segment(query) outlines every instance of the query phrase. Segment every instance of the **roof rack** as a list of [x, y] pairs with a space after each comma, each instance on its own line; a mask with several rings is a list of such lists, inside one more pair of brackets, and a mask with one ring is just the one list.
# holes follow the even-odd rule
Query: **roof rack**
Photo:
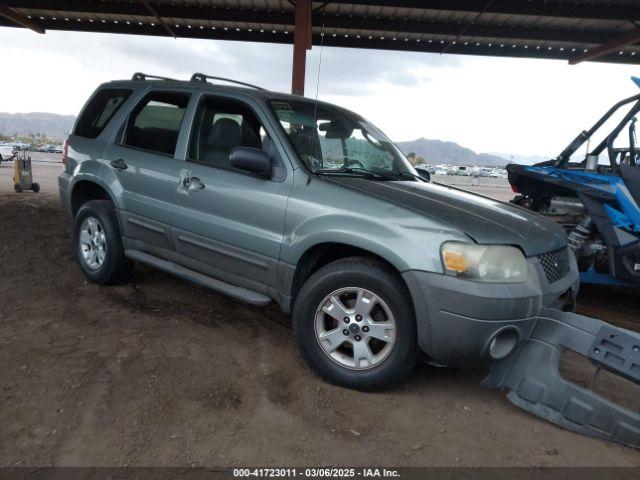
[[174, 79], [170, 78], [161, 76], [151, 75], [139, 72], [137, 72], [133, 74], [132, 79], [133, 80], [143, 81], [149, 79], [161, 80], [170, 81], [177, 81]]
[[212, 76], [201, 73], [194, 73], [191, 78], [191, 82], [207, 83], [208, 79], [214, 80], [218, 80], [236, 84], [252, 88], [259, 90], [266, 90], [263, 88], [258, 86], [243, 82], [235, 80], [222, 77]]

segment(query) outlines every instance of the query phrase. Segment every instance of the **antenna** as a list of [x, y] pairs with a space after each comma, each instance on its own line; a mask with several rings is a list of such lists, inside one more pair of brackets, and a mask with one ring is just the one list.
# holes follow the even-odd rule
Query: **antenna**
[[323, 45], [325, 32], [325, 26], [323, 22], [321, 33], [321, 40], [319, 58], [316, 89], [315, 101], [314, 110], [314, 123], [317, 123], [317, 110], [319, 91], [319, 86], [321, 70], [322, 62]]

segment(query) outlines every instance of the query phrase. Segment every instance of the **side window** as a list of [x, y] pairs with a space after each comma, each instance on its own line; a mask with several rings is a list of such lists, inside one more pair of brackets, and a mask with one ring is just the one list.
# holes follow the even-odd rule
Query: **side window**
[[229, 158], [232, 150], [237, 147], [248, 147], [268, 150], [269, 138], [264, 129], [250, 108], [241, 102], [213, 97], [208, 97], [201, 102], [196, 113], [196, 119], [190, 141], [189, 160], [221, 168], [231, 168]]
[[123, 145], [142, 149], [171, 156], [174, 155], [184, 114], [189, 101], [189, 95], [184, 93], [164, 92], [154, 92], [147, 96], [138, 104], [129, 117], [126, 128]]
[[103, 130], [109, 121], [133, 91], [129, 89], [107, 89], [109, 88], [98, 91], [87, 105], [81, 114], [77, 122], [74, 132], [75, 135], [88, 138], [96, 138]]

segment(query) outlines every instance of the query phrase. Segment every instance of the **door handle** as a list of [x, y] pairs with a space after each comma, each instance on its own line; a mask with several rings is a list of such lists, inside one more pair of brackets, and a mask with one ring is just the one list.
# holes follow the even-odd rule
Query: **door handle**
[[124, 160], [120, 158], [121, 159], [113, 160], [109, 163], [111, 167], [119, 171], [125, 170], [129, 167], [128, 166]]
[[202, 190], [206, 187], [205, 186], [198, 177], [192, 177], [189, 179], [189, 183], [188, 185], [189, 191], [194, 193]]

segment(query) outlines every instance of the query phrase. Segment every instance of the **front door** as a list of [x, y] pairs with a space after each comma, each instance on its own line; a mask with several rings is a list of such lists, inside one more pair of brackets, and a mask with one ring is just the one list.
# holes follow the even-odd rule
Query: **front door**
[[[185, 168], [191, 181], [200, 182], [204, 188], [191, 188], [183, 198], [183, 203], [191, 212], [181, 219], [175, 233], [176, 248], [188, 267], [199, 270], [231, 283], [264, 293], [276, 285], [276, 267], [283, 235], [286, 203], [292, 181], [273, 141], [263, 127], [258, 114], [243, 101], [216, 96], [203, 96], [196, 109]], [[272, 178], [267, 179], [232, 169], [229, 158], [232, 149], [240, 146], [264, 149], [269, 154], [274, 168]]]

